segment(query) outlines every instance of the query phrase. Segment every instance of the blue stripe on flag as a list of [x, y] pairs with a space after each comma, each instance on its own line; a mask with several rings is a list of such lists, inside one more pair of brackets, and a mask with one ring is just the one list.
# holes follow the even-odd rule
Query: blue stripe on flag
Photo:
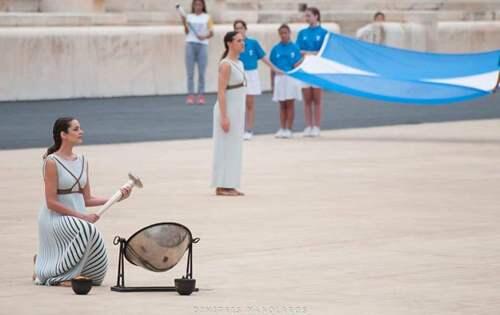
[[376, 100], [404, 103], [411, 103], [421, 105], [437, 105], [468, 100], [483, 96], [490, 94], [481, 90], [470, 88], [439, 83], [432, 83], [417, 81], [410, 81], [398, 80], [376, 76], [370, 76], [346, 74], [310, 74], [300, 70], [289, 75], [297, 79], [313, 85], [319, 86], [328, 90]]

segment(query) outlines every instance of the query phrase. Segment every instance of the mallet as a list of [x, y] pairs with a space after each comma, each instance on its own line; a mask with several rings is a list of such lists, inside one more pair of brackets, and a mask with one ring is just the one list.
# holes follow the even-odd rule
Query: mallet
[[[118, 190], [96, 213], [98, 216], [102, 216], [102, 214], [106, 211], [115, 203], [121, 199], [123, 195], [121, 191], [122, 190]], [[140, 188], [144, 187], [139, 177], [133, 175], [133, 174], [129, 173], [128, 175], [129, 179], [122, 187], [122, 189], [130, 189], [135, 186], [139, 187]]]

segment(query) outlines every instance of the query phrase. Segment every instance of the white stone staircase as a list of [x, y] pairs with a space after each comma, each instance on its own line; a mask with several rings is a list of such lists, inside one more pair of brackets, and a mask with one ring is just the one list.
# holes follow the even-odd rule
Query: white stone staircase
[[[500, 0], [332, 0], [206, 0], [209, 10], [217, 23], [229, 23], [239, 17], [251, 23], [281, 23], [302, 22], [303, 14], [298, 7], [306, 3], [310, 6], [316, 6], [321, 10], [323, 22], [335, 22], [341, 25], [343, 32], [352, 34], [357, 28], [371, 21], [375, 11], [384, 11], [388, 21], [405, 22], [425, 19], [439, 21], [500, 21]], [[175, 9], [175, 4], [180, 2], [188, 11], [192, 0], [0, 0], [0, 26], [48, 26], [123, 25], [154, 25], [179, 24], [179, 19]]]

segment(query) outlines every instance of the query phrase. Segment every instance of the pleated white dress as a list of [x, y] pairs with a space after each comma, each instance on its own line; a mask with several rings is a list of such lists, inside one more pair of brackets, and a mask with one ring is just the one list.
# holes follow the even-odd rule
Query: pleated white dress
[[241, 179], [243, 138], [245, 122], [246, 78], [242, 61], [233, 61], [226, 58], [220, 62], [231, 64], [231, 70], [228, 88], [226, 92], [227, 113], [230, 123], [230, 129], [228, 133], [224, 132], [220, 124], [220, 120], [221, 116], [218, 102], [214, 105], [213, 116], [213, 130], [214, 150], [212, 180], [212, 187], [231, 188], [239, 188]]
[[[38, 222], [39, 234], [39, 244], [35, 270], [36, 277], [35, 284], [54, 285], [81, 275], [92, 279], [94, 285], [100, 285], [104, 278], [108, 263], [106, 249], [101, 235], [94, 224], [71, 216], [64, 216], [49, 209], [44, 203], [39, 212]], [[74, 161], [64, 160], [52, 154], [45, 159], [55, 160], [57, 166], [58, 188], [58, 200], [66, 206], [74, 210], [82, 213], [86, 212], [85, 204], [82, 192], [87, 182], [87, 164], [84, 157], [80, 156]]]

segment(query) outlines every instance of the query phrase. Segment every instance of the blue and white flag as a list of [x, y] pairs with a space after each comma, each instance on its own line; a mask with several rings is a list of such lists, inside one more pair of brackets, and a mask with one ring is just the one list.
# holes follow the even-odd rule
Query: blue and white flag
[[287, 73], [292, 77], [324, 89], [372, 99], [403, 103], [435, 105], [467, 100], [493, 93], [498, 86], [500, 75], [500, 50], [481, 53], [461, 54], [442, 54], [411, 51], [384, 46], [361, 41], [329, 32], [318, 55], [308, 55], [299, 67]]

